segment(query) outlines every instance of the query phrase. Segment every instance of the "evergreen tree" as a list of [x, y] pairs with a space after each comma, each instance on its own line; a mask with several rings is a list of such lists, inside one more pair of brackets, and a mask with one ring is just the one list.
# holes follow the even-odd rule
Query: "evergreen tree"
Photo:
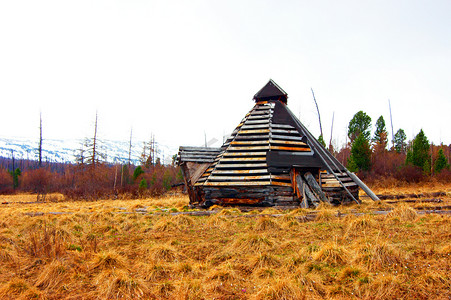
[[143, 178], [140, 182], [139, 185], [139, 190], [142, 191], [143, 191], [143, 190], [148, 188], [148, 185], [146, 179]]
[[172, 178], [171, 172], [170, 174], [169, 170], [166, 170], [163, 175], [163, 187], [164, 187], [166, 191], [170, 190], [171, 186]]
[[430, 146], [427, 138], [424, 133], [422, 128], [413, 141], [412, 146], [411, 155], [407, 155], [406, 162], [424, 169], [426, 167], [425, 164], [429, 164], [430, 169], [430, 164], [429, 159], [430, 161], [429, 148]]
[[322, 135], [320, 135], [318, 139], [319, 143], [323, 146], [326, 147], [326, 145], [324, 139]]
[[394, 136], [394, 147], [397, 153], [405, 153], [407, 148], [406, 139], [407, 138], [405, 133], [403, 129], [399, 129]]
[[363, 134], [359, 134], [353, 143], [351, 150], [351, 154], [348, 161], [348, 169], [353, 172], [360, 171], [367, 171], [370, 169], [371, 161], [371, 151], [369, 142]]
[[350, 139], [350, 140], [352, 144], [356, 138], [361, 134], [363, 134], [366, 140], [370, 140], [371, 131], [370, 133], [371, 125], [371, 119], [367, 114], [362, 111], [358, 111], [353, 117], [349, 123], [348, 130], [348, 135]]
[[385, 120], [384, 120], [383, 116], [381, 116], [377, 119], [376, 124], [376, 128], [373, 139], [373, 142], [383, 147], [383, 149], [385, 149], [388, 142], [388, 137], [387, 139], [388, 134], [386, 130]]
[[439, 173], [444, 169], [449, 169], [450, 167], [449, 163], [445, 155], [444, 154], [442, 147], [440, 150], [439, 148], [438, 156], [434, 164], [434, 169], [435, 173]]
[[133, 180], [135, 181], [140, 175], [144, 173], [144, 172], [141, 166], [139, 166], [136, 168], [135, 169], [133, 173]]
[[16, 170], [10, 172], [11, 175], [13, 179], [13, 189], [16, 190], [14, 189], [18, 188], [19, 184], [19, 176], [21, 176], [21, 170], [18, 168], [14, 169]]

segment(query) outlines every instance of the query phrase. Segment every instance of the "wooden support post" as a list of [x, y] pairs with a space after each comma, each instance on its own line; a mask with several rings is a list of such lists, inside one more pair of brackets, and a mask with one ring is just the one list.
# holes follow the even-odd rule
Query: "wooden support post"
[[309, 206], [306, 195], [304, 187], [304, 183], [300, 175], [298, 174], [294, 177], [296, 178], [297, 192], [298, 196], [300, 200], [300, 204], [301, 208], [308, 208]]
[[195, 201], [198, 200], [194, 191], [193, 186], [190, 180], [190, 176], [186, 163], [183, 163], [179, 166], [181, 166], [181, 168], [185, 184], [186, 189], [188, 193], [190, 201], [190, 204], [197, 204], [195, 203], [199, 201]]
[[313, 176], [310, 172], [308, 172], [304, 174], [304, 177], [312, 191], [318, 196], [319, 200], [324, 201], [322, 202], [330, 203], [326, 196], [317, 182]]
[[303, 184], [303, 189], [308, 202], [309, 202], [315, 206], [316, 207], [318, 206], [320, 201], [317, 198], [314, 194], [310, 189], [308, 185], [305, 181], [302, 180]]

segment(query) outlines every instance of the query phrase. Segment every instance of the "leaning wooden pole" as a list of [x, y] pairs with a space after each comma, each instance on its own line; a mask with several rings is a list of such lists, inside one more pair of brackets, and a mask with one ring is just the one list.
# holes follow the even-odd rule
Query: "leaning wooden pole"
[[[324, 155], [328, 156], [327, 150], [323, 149], [323, 146], [319, 144], [316, 140], [300, 121], [296, 120], [291, 112], [288, 109], [288, 111], [293, 117], [296, 122], [304, 131], [307, 135], [307, 137], [310, 141], [310, 143], [314, 146], [316, 150], [322, 151], [322, 153], [318, 155], [318, 156], [324, 164], [326, 167], [340, 184], [350, 197], [350, 198], [358, 204], [360, 204], [360, 203], [352, 194], [349, 190], [340, 179], [332, 168], [326, 161], [322, 156]], [[331, 157], [331, 161], [335, 166], [336, 169], [339, 170], [338, 166], [337, 166], [333, 160], [333, 156], [329, 153]]]
[[352, 180], [369, 196], [372, 200], [376, 201], [380, 201], [380, 200], [374, 192], [373, 192], [353, 173], [346, 169], [345, 170], [345, 171]]
[[[380, 199], [356, 176], [348, 170], [343, 166], [342, 170], [343, 169], [354, 181], [371, 199], [375, 201], [379, 201]], [[318, 155], [328, 169], [337, 180], [340, 184], [356, 203], [360, 203], [352, 194], [338, 177], [332, 169], [330, 165], [326, 162], [322, 155]], [[310, 139], [311, 143], [315, 145], [315, 149], [321, 151], [323, 155], [328, 155], [327, 151], [321, 147], [323, 146], [319, 144], [301, 122], [297, 123], [302, 127], [307, 134], [309, 139]], [[336, 163], [341, 164], [329, 153], [331, 162], [337, 170], [340, 170]], [[358, 180], [353, 179], [357, 178]]]

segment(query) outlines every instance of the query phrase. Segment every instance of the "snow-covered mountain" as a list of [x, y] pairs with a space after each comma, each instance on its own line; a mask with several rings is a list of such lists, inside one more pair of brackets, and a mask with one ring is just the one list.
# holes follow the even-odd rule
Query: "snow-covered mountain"
[[[42, 147], [42, 159], [45, 161], [69, 163], [75, 162], [76, 155], [79, 153], [85, 140], [73, 139], [66, 139], [62, 140], [52, 139], [44, 139]], [[23, 159], [38, 160], [38, 141], [24, 138], [4, 138], [0, 137], [0, 157], [11, 158], [13, 154], [15, 159]], [[111, 163], [117, 162], [128, 163], [129, 149], [129, 142], [107, 140], [103, 140], [99, 142], [101, 152], [107, 154], [107, 161]], [[156, 144], [158, 158], [166, 164], [172, 163], [171, 157], [179, 150], [160, 144]], [[132, 142], [131, 160], [133, 164], [139, 164], [139, 159], [143, 152], [143, 141]]]

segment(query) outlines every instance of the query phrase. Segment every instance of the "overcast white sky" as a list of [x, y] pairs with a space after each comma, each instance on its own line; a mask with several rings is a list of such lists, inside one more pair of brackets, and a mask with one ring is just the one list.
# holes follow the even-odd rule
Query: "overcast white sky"
[[388, 98], [392, 106], [394, 129], [403, 128], [411, 140], [422, 127], [431, 142], [450, 144], [451, 84], [451, 1], [227, 1], [141, 1], [137, 0], [75, 1], [16, 1], [0, 1], [0, 137], [20, 137], [39, 138], [39, 112], [42, 111], [44, 138], [83, 138], [92, 135], [95, 112], [99, 111], [99, 134], [103, 139], [128, 140], [132, 126], [135, 140], [148, 140], [152, 132], [158, 141], [172, 147], [180, 145], [203, 145], [205, 132], [208, 140], [214, 138], [222, 141], [223, 134], [230, 133], [253, 105], [252, 96], [271, 78], [289, 94], [288, 105], [315, 136], [319, 136], [319, 127], [310, 88], [314, 89], [321, 113], [325, 140], [329, 140], [333, 111], [335, 115], [333, 139], [340, 145], [345, 142], [346, 126], [357, 111], [362, 110], [372, 117], [373, 129], [377, 118], [383, 114], [390, 133]]

